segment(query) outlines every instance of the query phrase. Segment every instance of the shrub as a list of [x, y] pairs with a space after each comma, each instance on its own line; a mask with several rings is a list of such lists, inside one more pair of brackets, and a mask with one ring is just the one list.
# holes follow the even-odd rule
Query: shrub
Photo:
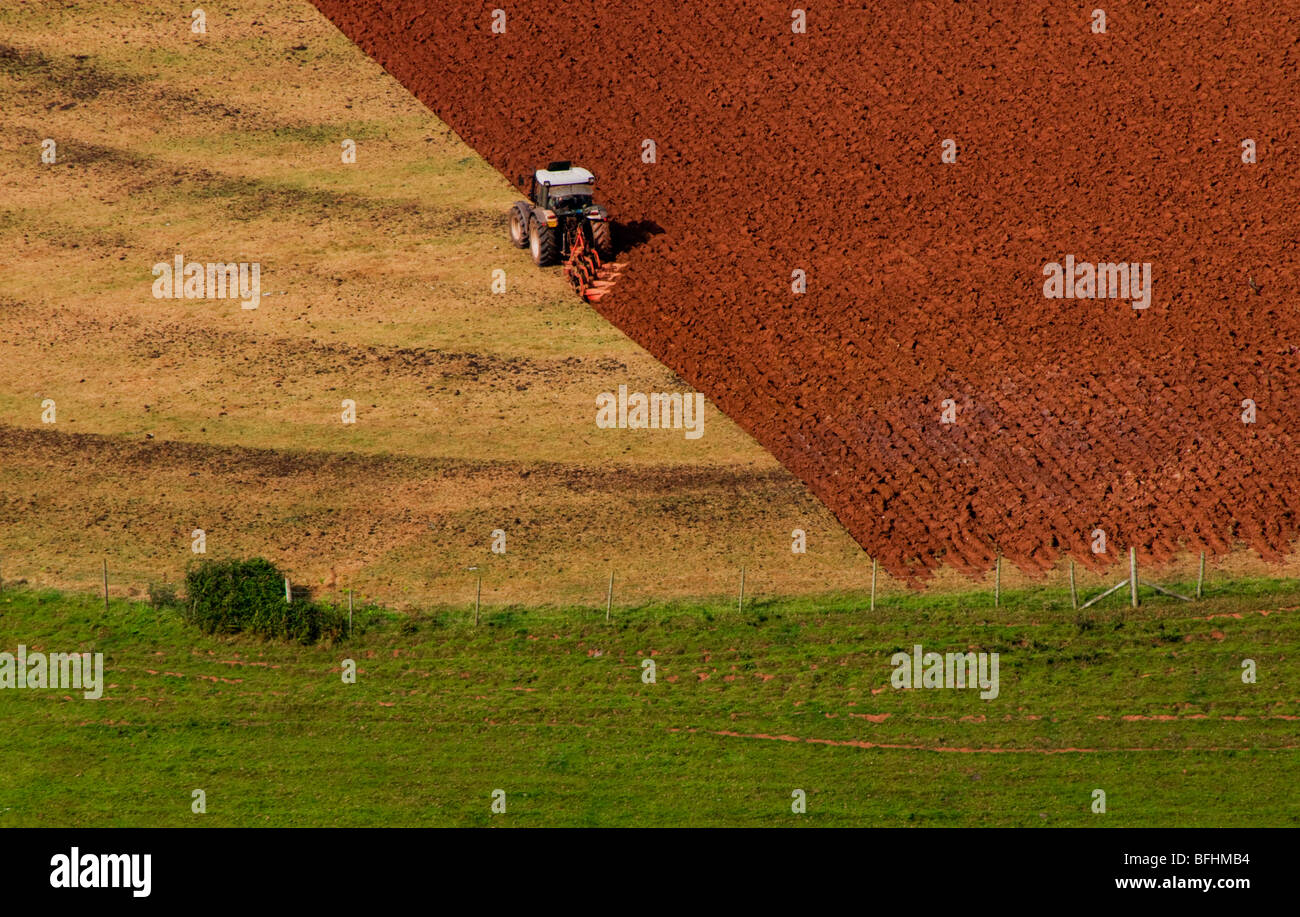
[[343, 634], [344, 626], [336, 609], [329, 608], [307, 598], [297, 598], [292, 602], [285, 602], [285, 574], [262, 557], [245, 560], [203, 560], [191, 566], [186, 574], [186, 589], [189, 599], [184, 618], [206, 634], [248, 632], [266, 639], [291, 640], [306, 644], [313, 643], [325, 636], [335, 640]]

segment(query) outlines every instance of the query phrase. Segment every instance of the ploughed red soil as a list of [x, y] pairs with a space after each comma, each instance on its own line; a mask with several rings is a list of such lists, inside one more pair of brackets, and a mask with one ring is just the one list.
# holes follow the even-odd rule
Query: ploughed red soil
[[[997, 551], [1028, 570], [1049, 565], [1065, 551], [1087, 563], [1119, 558], [1131, 543], [1148, 559], [1167, 559], [1179, 545], [1219, 553], [1243, 541], [1270, 559], [1289, 550], [1298, 524], [1300, 317], [1298, 310], [1300, 6], [1279, 0], [1213, 3], [962, 3], [808, 4], [807, 34], [793, 34], [790, 4], [312, 0], [324, 13], [515, 184], [550, 159], [568, 158], [597, 172], [599, 196], [630, 231], [626, 273], [597, 309], [746, 428], [830, 507], [864, 548], [893, 573], [910, 576], [943, 564], [985, 572]], [[1043, 265], [1079, 261], [1151, 263], [1151, 306], [1139, 311], [1129, 299], [1045, 299]], [[1107, 533], [1108, 555], [1094, 558], [1090, 549], [1094, 528]], [[1091, 7], [1105, 7], [1107, 33], [1092, 32]], [[507, 10], [505, 35], [491, 31], [496, 6]], [[642, 162], [643, 139], [656, 141], [657, 163]], [[807, 293], [792, 293], [793, 270], [806, 271]], [[1242, 163], [1244, 139], [1256, 143], [1258, 163]], [[956, 141], [956, 163], [940, 160], [945, 138]], [[1243, 423], [1243, 399], [1257, 403], [1257, 422]], [[940, 423], [944, 400], [953, 399], [956, 423]]]

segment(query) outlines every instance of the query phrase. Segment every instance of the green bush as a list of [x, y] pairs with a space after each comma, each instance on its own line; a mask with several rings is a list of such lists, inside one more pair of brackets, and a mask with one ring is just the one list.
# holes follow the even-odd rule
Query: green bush
[[285, 602], [285, 574], [262, 557], [245, 560], [204, 560], [192, 565], [186, 575], [187, 604], [184, 618], [207, 634], [247, 632], [268, 639], [291, 640], [306, 644], [314, 643], [325, 637], [336, 639], [342, 635], [345, 625], [337, 610], [306, 598], [297, 598], [292, 602]]

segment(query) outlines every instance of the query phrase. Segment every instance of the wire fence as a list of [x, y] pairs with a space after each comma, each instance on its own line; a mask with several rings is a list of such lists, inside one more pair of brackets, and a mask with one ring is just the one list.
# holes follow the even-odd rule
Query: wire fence
[[[887, 575], [875, 560], [850, 575], [838, 577], [839, 588], [802, 591], [774, 588], [769, 569], [744, 563], [697, 572], [685, 589], [679, 579], [666, 590], [662, 579], [635, 567], [625, 571], [612, 564], [606, 572], [588, 568], [587, 587], [572, 572], [548, 590], [520, 573], [503, 568], [468, 567], [458, 575], [444, 574], [434, 582], [407, 583], [399, 593], [387, 584], [377, 584], [364, 574], [312, 584], [299, 582], [289, 570], [289, 599], [314, 598], [339, 608], [359, 602], [397, 608], [467, 608], [477, 624], [486, 610], [537, 605], [574, 608], [600, 613], [607, 621], [628, 610], [696, 606], [743, 611], [789, 601], [848, 603], [866, 612], [911, 603], [923, 595], [950, 595], [969, 608], [1034, 605], [1083, 611], [1123, 604], [1135, 609], [1150, 598], [1188, 603], [1212, 597], [1248, 579], [1221, 570], [1202, 553], [1179, 565], [1167, 563], [1148, 569], [1134, 547], [1127, 550], [1123, 563], [1099, 570], [1068, 559], [1047, 574], [1026, 574], [999, 558], [983, 580], [952, 577], [923, 589]], [[65, 567], [24, 570], [13, 556], [0, 555], [0, 595], [17, 585], [101, 593], [106, 603], [113, 597], [147, 601], [159, 594], [170, 597], [183, 588], [184, 570], [122, 563], [106, 558]]]

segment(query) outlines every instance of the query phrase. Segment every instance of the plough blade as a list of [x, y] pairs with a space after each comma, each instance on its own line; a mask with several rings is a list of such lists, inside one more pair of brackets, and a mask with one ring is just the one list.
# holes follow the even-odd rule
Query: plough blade
[[597, 303], [610, 294], [615, 282], [626, 264], [617, 262], [603, 263], [596, 249], [586, 241], [585, 235], [579, 230], [571, 241], [568, 257], [564, 264], [564, 274], [580, 297], [590, 303]]
[[593, 304], [600, 302], [602, 298], [611, 293], [615, 282], [620, 275], [624, 266], [620, 263], [611, 263], [603, 266], [597, 273], [596, 278], [581, 294], [585, 300]]

